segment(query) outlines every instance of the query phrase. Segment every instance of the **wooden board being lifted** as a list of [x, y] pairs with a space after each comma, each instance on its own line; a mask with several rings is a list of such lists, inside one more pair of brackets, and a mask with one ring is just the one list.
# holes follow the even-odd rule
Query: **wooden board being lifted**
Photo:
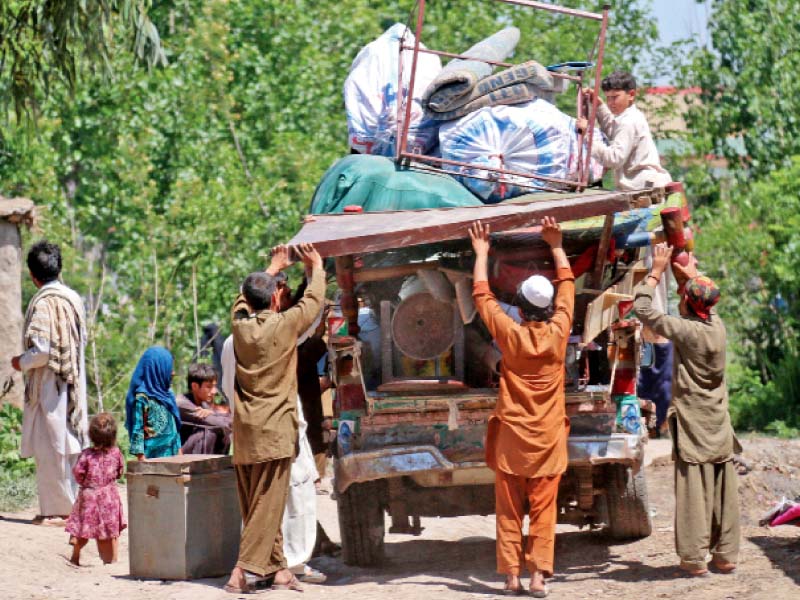
[[[625, 277], [617, 284], [607, 289], [601, 293], [593, 300], [587, 306], [582, 339], [584, 345], [589, 343], [613, 323], [614, 319], [618, 316], [617, 305], [619, 301], [633, 300], [632, 292], [634, 287], [648, 270], [641, 261], [627, 270]], [[584, 293], [591, 293], [595, 290], [584, 289]]]
[[314, 215], [288, 243], [294, 245], [311, 242], [321, 254], [326, 257], [373, 252], [422, 244], [466, 238], [469, 224], [476, 220], [489, 224], [493, 232], [502, 231], [536, 224], [545, 216], [554, 216], [559, 222], [615, 213], [628, 210], [636, 204], [636, 194], [627, 192], [592, 192], [580, 194], [564, 194], [561, 198], [524, 204], [514, 203], [443, 209]]

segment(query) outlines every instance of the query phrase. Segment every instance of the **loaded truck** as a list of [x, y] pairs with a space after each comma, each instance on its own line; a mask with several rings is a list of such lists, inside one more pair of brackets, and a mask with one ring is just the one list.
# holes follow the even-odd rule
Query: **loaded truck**
[[[516, 286], [531, 274], [554, 275], [550, 249], [540, 238], [541, 217], [554, 216], [562, 225], [565, 249], [576, 277], [575, 315], [566, 358], [566, 412], [570, 421], [568, 442], [569, 466], [560, 483], [558, 522], [599, 529], [615, 539], [636, 538], [651, 534], [643, 453], [652, 404], [637, 397], [636, 381], [646, 357], [640, 325], [631, 313], [633, 287], [646, 276], [646, 247], [662, 239], [683, 239], [689, 212], [680, 183], [634, 191], [610, 191], [595, 187], [591, 154], [598, 99], [587, 102], [581, 91], [586, 73], [593, 68], [593, 87], [599, 90], [609, 6], [596, 14], [546, 3], [498, 0], [599, 23], [599, 34], [588, 63], [560, 63], [538, 70], [551, 91], [573, 81], [577, 87], [577, 117], [588, 117], [588, 127], [574, 135], [573, 121], [539, 98], [523, 110], [542, 110], [554, 120], [531, 129], [524, 150], [540, 150], [559, 123], [568, 123], [555, 142], [564, 144], [564, 151], [546, 156], [564, 156], [557, 176], [523, 168], [501, 147], [475, 159], [424, 153], [408, 136], [411, 126], [421, 126], [415, 78], [421, 54], [465, 58], [422, 46], [425, 0], [417, 4], [415, 35], [402, 32], [392, 48], [399, 52], [397, 94], [379, 94], [388, 115], [396, 115], [392, 131], [381, 131], [379, 137], [395, 148], [394, 157], [348, 156], [334, 165], [322, 179], [303, 227], [289, 244], [313, 243], [336, 273], [336, 314], [330, 318], [328, 356], [335, 392], [334, 486], [345, 563], [363, 566], [379, 565], [384, 560], [385, 517], [391, 518], [390, 532], [420, 534], [423, 518], [494, 513], [494, 474], [485, 464], [485, 433], [497, 399], [500, 354], [475, 309], [471, 296], [473, 258], [467, 227], [477, 219], [491, 226], [490, 287], [513, 315]], [[472, 180], [483, 181], [496, 194], [482, 202]], [[508, 185], [534, 192], [511, 197]], [[518, 72], [497, 75], [497, 86]], [[504, 128], [520, 132], [522, 127], [512, 122]], [[370, 151], [350, 141], [353, 151]], [[506, 103], [502, 94], [487, 101]], [[512, 66], [486, 59], [492, 66]]]
[[587, 191], [555, 194], [531, 194], [500, 205], [390, 212], [360, 212], [356, 206], [338, 214], [318, 214], [308, 221], [291, 243], [311, 242], [335, 264], [339, 316], [330, 316], [329, 359], [335, 385], [334, 493], [337, 501], [344, 561], [359, 566], [380, 565], [384, 557], [385, 515], [391, 518], [390, 532], [420, 534], [422, 518], [494, 513], [493, 472], [485, 465], [484, 446], [487, 423], [496, 402], [500, 355], [472, 303], [472, 252], [466, 229], [475, 219], [489, 224], [494, 232], [490, 263], [490, 284], [500, 300], [511, 301], [517, 284], [533, 272], [552, 273], [549, 247], [540, 239], [538, 221], [545, 214], [558, 218], [564, 233], [564, 246], [576, 276], [576, 308], [566, 361], [566, 410], [570, 421], [569, 466], [560, 483], [558, 522], [596, 528], [616, 539], [645, 537], [651, 533], [643, 455], [651, 404], [636, 397], [636, 381], [642, 358], [641, 327], [630, 311], [633, 287], [646, 275], [645, 246], [665, 236], [662, 213], [683, 228], [690, 215], [680, 183], [666, 187], [636, 192]]

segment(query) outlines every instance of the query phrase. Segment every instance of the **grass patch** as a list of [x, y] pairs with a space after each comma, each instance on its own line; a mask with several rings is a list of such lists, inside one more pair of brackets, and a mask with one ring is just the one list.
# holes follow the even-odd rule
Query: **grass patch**
[[35, 476], [35, 465], [33, 459], [24, 459], [20, 457], [19, 446], [21, 438], [22, 410], [9, 404], [0, 405], [0, 511], [16, 512], [31, 506], [37, 495]]
[[37, 496], [37, 490], [35, 476], [26, 474], [16, 478], [12, 478], [4, 476], [0, 478], [0, 511], [5, 512], [18, 512], [27, 508], [33, 504]]

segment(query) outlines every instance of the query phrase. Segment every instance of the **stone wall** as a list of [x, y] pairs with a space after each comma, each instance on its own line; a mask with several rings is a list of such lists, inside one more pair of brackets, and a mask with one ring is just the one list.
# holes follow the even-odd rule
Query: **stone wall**
[[12, 357], [21, 353], [21, 340], [23, 321], [21, 305], [21, 238], [18, 224], [7, 221], [0, 218], [0, 403], [9, 402], [22, 407], [23, 397], [23, 381], [20, 373], [12, 369], [10, 363]]

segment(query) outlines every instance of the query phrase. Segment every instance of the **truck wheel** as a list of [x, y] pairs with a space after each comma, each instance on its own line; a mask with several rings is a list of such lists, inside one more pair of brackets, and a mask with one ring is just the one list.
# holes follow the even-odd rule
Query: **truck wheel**
[[384, 534], [383, 481], [371, 481], [369, 482], [352, 484], [344, 493], [338, 494], [337, 504], [343, 559], [346, 564], [365, 567], [382, 565], [384, 558]]
[[624, 539], [641, 538], [649, 536], [652, 530], [652, 525], [649, 513], [645, 474], [643, 467], [634, 473], [633, 469], [624, 465], [608, 465], [607, 470], [607, 486], [608, 534], [615, 539]]

